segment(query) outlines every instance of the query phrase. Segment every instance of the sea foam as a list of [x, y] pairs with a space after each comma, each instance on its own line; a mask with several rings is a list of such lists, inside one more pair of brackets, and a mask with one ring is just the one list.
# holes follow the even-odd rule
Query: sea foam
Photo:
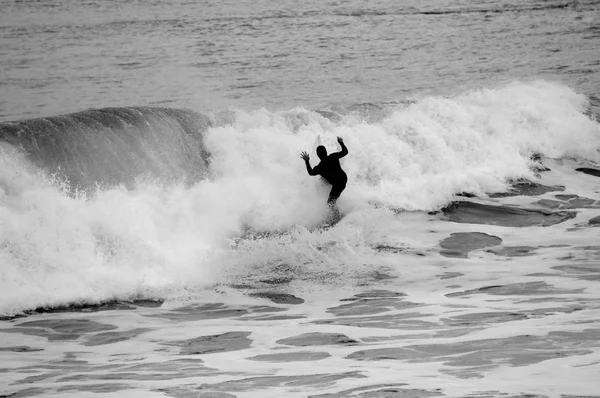
[[[284, 259], [295, 266], [329, 261], [314, 247], [321, 239], [353, 248], [344, 255], [336, 255], [335, 264], [348, 267], [358, 264], [378, 223], [391, 216], [390, 210], [431, 211], [447, 204], [457, 193], [468, 192], [479, 195], [506, 190], [514, 179], [535, 179], [533, 154], [551, 158], [575, 158], [584, 163], [600, 162], [600, 125], [586, 114], [589, 104], [585, 97], [562, 85], [541, 81], [468, 92], [451, 97], [430, 97], [395, 107], [376, 121], [351, 112], [337, 119], [300, 108], [276, 113], [262, 109], [249, 112], [237, 110], [229, 123], [215, 123], [202, 134], [208, 169], [200, 181], [154, 179], [151, 173], [138, 176], [135, 184], [90, 184], [84, 192], [73, 188], [59, 167], [50, 170], [18, 152], [19, 141], [3, 145], [0, 161], [0, 289], [4, 292], [0, 301], [1, 314], [12, 314], [32, 308], [139, 298], [169, 298], [228, 282], [225, 270], [231, 266], [242, 267]], [[336, 136], [343, 137], [350, 153], [341, 161], [350, 181], [338, 203], [348, 222], [325, 233], [317, 228], [326, 218], [327, 186], [307, 174], [299, 152], [312, 151], [319, 138], [330, 152], [338, 150]], [[317, 160], [313, 153], [310, 161], [314, 167]]]

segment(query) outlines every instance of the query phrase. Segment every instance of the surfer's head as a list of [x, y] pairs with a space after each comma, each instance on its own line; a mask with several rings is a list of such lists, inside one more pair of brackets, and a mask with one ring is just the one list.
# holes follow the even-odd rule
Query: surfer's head
[[322, 160], [327, 157], [327, 152], [326, 148], [322, 145], [321, 145], [316, 148], [316, 150], [317, 156]]

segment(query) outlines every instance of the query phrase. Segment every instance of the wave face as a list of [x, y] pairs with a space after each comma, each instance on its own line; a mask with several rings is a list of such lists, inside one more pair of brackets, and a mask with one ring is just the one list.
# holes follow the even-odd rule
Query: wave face
[[[417, 212], [439, 209], [463, 191], [479, 195], [507, 190], [511, 180], [534, 177], [532, 154], [553, 158], [575, 157], [586, 162], [600, 162], [600, 125], [588, 116], [589, 100], [564, 86], [541, 81], [470, 92], [451, 97], [430, 97], [408, 104], [386, 105], [370, 118], [358, 112], [335, 116], [334, 112], [297, 109], [275, 113], [264, 110], [250, 112], [236, 111], [231, 119], [210, 124], [207, 118], [189, 111], [146, 108], [122, 108], [89, 111], [70, 115], [3, 124], [0, 164], [0, 286], [0, 313], [11, 314], [31, 308], [134, 298], [166, 298], [191, 294], [213, 284], [228, 283], [230, 267], [247, 268], [273, 262], [316, 267], [364, 263], [361, 247], [366, 249], [393, 207]], [[338, 204], [349, 222], [324, 234], [322, 230], [310, 231], [326, 217], [327, 188], [308, 176], [299, 157], [301, 150], [313, 150], [318, 138], [331, 150], [337, 150], [336, 136], [343, 136], [351, 154], [342, 161], [350, 181]], [[329, 257], [313, 247], [319, 239], [352, 244], [353, 252]]]
[[202, 145], [202, 134], [209, 125], [208, 119], [191, 111], [175, 109], [133, 107], [129, 108], [110, 108], [86, 111], [62, 116], [50, 117], [0, 124], [0, 139], [24, 151], [31, 162], [48, 172], [67, 179], [72, 188], [89, 188], [97, 184], [108, 185], [122, 184], [131, 187], [138, 176], [145, 175], [164, 180], [171, 180], [184, 177], [193, 180], [199, 180], [206, 169], [206, 153]]

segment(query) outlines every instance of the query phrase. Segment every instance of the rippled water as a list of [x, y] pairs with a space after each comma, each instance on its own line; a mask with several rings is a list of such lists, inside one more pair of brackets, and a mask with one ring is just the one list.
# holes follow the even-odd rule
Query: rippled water
[[[595, 116], [600, 110], [600, 1], [304, 1], [9, 1], [0, 6], [0, 396], [147, 397], [495, 398], [597, 398], [600, 369], [600, 229], [600, 125]], [[298, 155], [319, 142], [336, 149], [336, 136], [343, 136], [351, 153], [341, 161], [350, 181], [338, 204], [345, 217], [335, 226], [325, 228], [327, 188], [309, 177]]]
[[10, 1], [3, 4], [0, 19], [0, 119], [6, 120], [49, 115], [107, 106], [142, 105], [167, 105], [205, 111], [228, 107], [286, 109], [300, 105], [310, 109], [339, 105], [402, 100], [434, 93], [446, 95], [474, 87], [491, 87], [501, 82], [523, 79], [543, 78], [563, 82], [580, 92], [597, 97], [600, 83], [600, 2], [592, 0], [571, 2], [562, 0], [492, 1], [380, 1], [373, 3], [358, 1], [285, 1], [274, 3], [270, 1], [66, 1]]

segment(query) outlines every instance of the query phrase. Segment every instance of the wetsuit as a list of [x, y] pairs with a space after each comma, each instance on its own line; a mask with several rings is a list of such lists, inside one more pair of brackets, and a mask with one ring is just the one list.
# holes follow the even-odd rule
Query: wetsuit
[[337, 152], [329, 155], [318, 164], [313, 170], [315, 175], [319, 175], [332, 185], [332, 186], [327, 203], [331, 204], [335, 203], [345, 188], [347, 183], [347, 176], [341, 167], [339, 161], [340, 158], [346, 154], [339, 156], [344, 152]]
[[338, 137], [338, 141], [342, 149], [340, 152], [333, 153], [327, 156], [325, 146], [319, 146], [317, 149], [317, 153], [321, 159], [321, 161], [315, 168], [311, 168], [309, 161], [308, 154], [304, 153], [303, 152], [302, 157], [305, 161], [308, 173], [312, 176], [319, 175], [332, 185], [332, 188], [327, 203], [333, 206], [338, 198], [346, 187], [347, 179], [347, 175], [342, 169], [340, 165], [339, 159], [347, 155], [348, 151], [342, 139]]

